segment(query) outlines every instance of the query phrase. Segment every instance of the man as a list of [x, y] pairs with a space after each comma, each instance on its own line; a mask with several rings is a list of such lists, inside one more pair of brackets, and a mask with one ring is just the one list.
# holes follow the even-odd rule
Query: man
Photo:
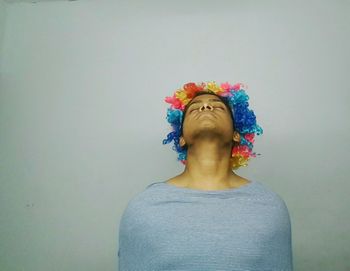
[[166, 181], [153, 183], [131, 200], [122, 216], [119, 232], [119, 270], [287, 270], [293, 270], [290, 219], [288, 210], [282, 198], [258, 181], [247, 179], [237, 175], [231, 170], [247, 165], [247, 161], [256, 154], [252, 152], [255, 133], [262, 134], [262, 128], [256, 124], [254, 112], [248, 109], [248, 97], [240, 84], [232, 85], [226, 83], [219, 86], [214, 82], [200, 84], [188, 83], [181, 89], [176, 91], [173, 97], [167, 97], [166, 101], [173, 105], [168, 110], [167, 118], [173, 129], [163, 144], [174, 141], [174, 148], [179, 154], [178, 158], [185, 166], [184, 172]]

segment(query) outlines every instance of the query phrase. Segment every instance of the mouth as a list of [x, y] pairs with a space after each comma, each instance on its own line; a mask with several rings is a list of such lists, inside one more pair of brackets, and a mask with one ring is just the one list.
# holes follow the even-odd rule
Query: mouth
[[198, 114], [197, 119], [201, 117], [202, 116], [213, 116], [215, 119], [215, 117], [214, 113], [207, 111], [205, 112], [200, 112], [202, 113]]

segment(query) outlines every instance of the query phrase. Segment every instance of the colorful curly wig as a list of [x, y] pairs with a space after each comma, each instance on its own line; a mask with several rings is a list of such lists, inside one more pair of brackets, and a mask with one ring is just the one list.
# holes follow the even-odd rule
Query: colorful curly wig
[[172, 105], [167, 110], [166, 120], [171, 124], [172, 130], [163, 141], [163, 144], [167, 144], [174, 141], [172, 149], [178, 153], [178, 159], [176, 159], [186, 166], [187, 160], [187, 148], [181, 147], [179, 143], [182, 132], [183, 119], [186, 111], [187, 104], [200, 92], [205, 92], [219, 96], [231, 109], [231, 116], [233, 116], [233, 127], [240, 135], [240, 143], [232, 147], [231, 154], [231, 161], [232, 169], [237, 169], [242, 166], [247, 166], [248, 161], [253, 157], [256, 157], [256, 153], [252, 152], [255, 134], [260, 136], [263, 132], [263, 130], [256, 122], [256, 117], [253, 111], [249, 109], [249, 97], [244, 90], [245, 86], [243, 84], [239, 83], [232, 85], [227, 82], [218, 85], [213, 80], [212, 82], [202, 83], [195, 83], [191, 82], [187, 83], [180, 89], [176, 90], [172, 97], [166, 97], [165, 102]]

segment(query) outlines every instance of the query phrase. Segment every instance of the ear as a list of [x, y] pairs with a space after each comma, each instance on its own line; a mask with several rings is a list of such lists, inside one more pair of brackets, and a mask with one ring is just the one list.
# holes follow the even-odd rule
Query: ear
[[236, 143], [236, 142], [239, 143], [240, 141], [240, 134], [236, 131], [233, 132], [233, 136], [232, 139], [233, 137], [233, 142]]
[[186, 143], [183, 137], [184, 136], [180, 136], [179, 141], [180, 146], [183, 147]]

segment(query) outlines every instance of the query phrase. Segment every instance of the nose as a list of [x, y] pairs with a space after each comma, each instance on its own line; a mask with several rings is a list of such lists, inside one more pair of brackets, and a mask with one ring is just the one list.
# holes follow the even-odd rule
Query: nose
[[200, 112], [206, 109], [207, 108], [211, 111], [213, 111], [213, 107], [210, 105], [206, 103], [204, 103], [199, 109]]

